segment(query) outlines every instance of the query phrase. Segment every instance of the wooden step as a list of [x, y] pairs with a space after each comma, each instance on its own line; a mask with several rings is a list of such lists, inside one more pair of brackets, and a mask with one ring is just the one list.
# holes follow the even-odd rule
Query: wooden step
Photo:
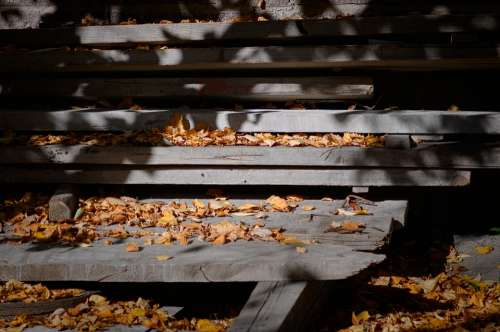
[[277, 46], [229, 47], [191, 48], [174, 48], [151, 50], [84, 50], [72, 51], [61, 49], [54, 49], [0, 54], [0, 72], [13, 73], [53, 72], [62, 73], [159, 71], [180, 70], [187, 71], [208, 70], [255, 69], [302, 69], [307, 68], [401, 70], [466, 70], [499, 67], [500, 63], [497, 51], [498, 46], [472, 47], [446, 47], [424, 46], [406, 47], [398, 45], [383, 45], [331, 46]]
[[104, 46], [125, 46], [144, 44], [176, 46], [197, 43], [217, 42], [261, 45], [265, 43], [301, 40], [305, 41], [321, 39], [323, 43], [343, 41], [339, 37], [390, 35], [391, 34], [421, 34], [477, 32], [497, 32], [497, 15], [476, 15], [422, 15], [375, 17], [348, 17], [332, 20], [296, 20], [226, 23], [222, 22], [206, 23], [145, 24], [133, 25], [120, 25], [92, 26], [46, 29], [0, 29], [0, 39], [3, 44], [12, 44], [16, 46], [42, 48], [64, 46], [83, 46], [87, 47]]
[[[223, 245], [216, 245], [195, 241], [187, 246], [175, 244], [168, 246], [160, 245], [146, 246], [138, 253], [129, 253], [124, 249], [129, 241], [137, 242], [137, 239], [123, 240], [111, 245], [105, 245], [101, 240], [89, 247], [70, 247], [31, 243], [16, 245], [4, 243], [0, 245], [0, 280], [16, 279], [26, 281], [61, 281], [66, 280], [112, 282], [203, 282], [309, 280], [329, 280], [346, 278], [374, 264], [382, 261], [385, 256], [356, 251], [356, 243], [364, 243], [361, 249], [369, 247], [374, 250], [388, 240], [396, 222], [404, 225], [407, 201], [385, 201], [364, 207], [374, 215], [348, 217], [332, 215], [344, 201], [327, 202], [318, 200], [303, 202], [314, 206], [318, 209], [308, 214], [299, 207], [296, 212], [271, 214], [265, 222], [267, 226], [282, 225], [292, 234], [300, 234], [304, 236], [319, 235], [330, 238], [317, 244], [306, 245], [306, 253], [298, 253], [295, 245], [282, 245], [278, 243], [255, 241], [238, 241]], [[341, 221], [345, 219], [363, 221], [367, 227], [365, 232], [350, 235], [351, 241], [347, 241], [348, 236], [340, 234], [339, 242], [335, 240], [339, 233], [324, 233], [333, 220]], [[241, 220], [251, 224], [256, 219], [251, 217], [233, 217], [234, 221]], [[159, 255], [167, 255], [174, 258], [161, 263], [155, 257]], [[222, 218], [209, 218], [210, 222], [220, 221]], [[296, 220], [289, 219], [292, 214]], [[10, 235], [7, 229], [6, 236]], [[318, 220], [313, 218], [318, 215]]]
[[184, 100], [188, 98], [195, 98], [225, 100], [266, 101], [291, 101], [299, 99], [306, 100], [343, 100], [370, 99], [373, 95], [374, 86], [371, 79], [362, 77], [323, 76], [319, 77], [242, 77], [182, 78], [48, 78], [0, 80], [1, 89], [0, 97], [64, 97], [90, 99], [96, 99], [112, 97], [151, 97]]
[[0, 172], [10, 176], [0, 178], [0, 183], [9, 183], [56, 184], [60, 183], [79, 184], [139, 184], [162, 185], [242, 185], [319, 186], [340, 186], [375, 187], [398, 186], [467, 186], [470, 182], [470, 171], [442, 170], [420, 170], [395, 168], [365, 169], [358, 167], [347, 169], [324, 168], [320, 169], [308, 167], [295, 168], [287, 167], [221, 167], [189, 166], [167, 167], [162, 166], [133, 168], [122, 166], [111, 167], [95, 166], [84, 168], [71, 164], [64, 167], [35, 167], [28, 165], [1, 166]]
[[237, 166], [308, 167], [319, 167], [352, 168], [356, 167], [383, 168], [458, 169], [500, 169], [500, 142], [479, 144], [454, 143], [423, 144], [409, 150], [382, 148], [341, 147], [333, 148], [293, 147], [222, 146], [191, 147], [171, 146], [167, 147], [123, 146], [51, 145], [43, 146], [5, 146], [0, 149], [0, 164], [5, 165], [21, 164], [66, 165], [76, 164], [81, 165], [119, 165], [142, 166], [221, 166], [232, 167]]
[[40, 26], [57, 26], [69, 24], [78, 25], [85, 16], [89, 14], [94, 19], [96, 24], [109, 23], [117, 24], [130, 18], [135, 18], [139, 23], [157, 22], [164, 20], [201, 19], [222, 21], [255, 18], [261, 16], [276, 19], [305, 18], [312, 18], [329, 19], [346, 16], [384, 16], [426, 14], [444, 15], [455, 14], [500, 14], [500, 8], [495, 2], [484, 0], [471, 2], [466, 0], [441, 0], [438, 5], [434, 2], [429, 0], [418, 1], [404, 0], [397, 1], [387, 0], [382, 1], [364, 0], [349, 1], [343, 0], [333, 0], [318, 3], [305, 0], [250, 0], [243, 3], [228, 3], [222, 0], [210, 0], [206, 1], [192, 0], [172, 0], [168, 1], [156, 0], [143, 1], [139, 4], [133, 1], [93, 0], [73, 0], [73, 6], [66, 6], [61, 3], [52, 1], [12, 0], [4, 0], [0, 5], [0, 10], [5, 13], [0, 19], [0, 28], [36, 28]]
[[232, 128], [238, 132], [315, 133], [339, 133], [348, 132], [380, 134], [409, 134], [413, 135], [426, 134], [432, 135], [449, 134], [500, 134], [500, 111], [462, 111], [456, 112], [433, 110], [396, 110], [392, 111], [376, 110], [358, 111], [319, 109], [313, 110], [261, 109], [247, 109], [239, 111], [212, 109], [196, 109], [180, 108], [178, 109], [144, 110], [137, 111], [116, 109], [112, 110], [86, 109], [58, 110], [18, 110], [6, 109], [0, 110], [0, 129], [19, 131], [113, 131], [140, 130], [165, 126], [173, 114], [182, 114], [192, 127], [196, 124], [203, 123], [214, 129]]

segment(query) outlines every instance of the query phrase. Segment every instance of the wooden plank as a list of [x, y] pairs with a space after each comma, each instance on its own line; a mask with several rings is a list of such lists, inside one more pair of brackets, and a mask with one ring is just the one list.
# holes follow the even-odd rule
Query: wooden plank
[[[277, 243], [261, 241], [237, 241], [222, 246], [194, 240], [187, 247], [175, 243], [170, 246], [156, 245], [143, 247], [139, 253], [130, 253], [125, 250], [128, 242], [138, 242], [142, 247], [142, 241], [133, 238], [117, 241], [112, 245], [106, 245], [104, 239], [94, 242], [91, 247], [72, 247], [43, 243], [27, 243], [20, 245], [0, 244], [0, 280], [16, 279], [26, 281], [45, 281], [58, 280], [117, 282], [192, 282], [237, 281], [320, 280], [342, 279], [357, 273], [370, 265], [383, 261], [384, 256], [365, 252], [357, 252], [362, 248], [355, 245], [339, 245], [335, 236], [347, 234], [323, 233], [333, 219], [341, 221], [347, 218], [342, 216], [333, 216], [334, 211], [343, 204], [342, 200], [330, 202], [314, 200], [301, 201], [295, 211], [287, 213], [268, 212], [268, 218], [261, 220], [268, 227], [284, 227], [287, 234], [323, 234], [332, 240], [306, 246], [306, 253], [298, 253], [295, 245], [282, 245]], [[390, 238], [395, 219], [404, 225], [407, 201], [382, 201], [365, 207], [374, 215], [350, 217], [367, 223], [366, 233], [350, 234], [353, 240], [372, 243], [368, 250], [375, 250], [379, 247], [376, 239]], [[208, 224], [230, 219], [234, 222], [256, 223], [254, 216], [235, 217], [212, 217], [205, 220]], [[311, 213], [302, 209], [302, 205], [314, 203], [317, 208], [314, 212], [322, 215], [319, 220], [307, 218]], [[260, 200], [250, 199], [236, 199], [231, 201], [237, 206], [250, 202], [257, 204]], [[155, 257], [159, 255], [167, 255], [173, 258], [161, 263]], [[152, 227], [151, 232], [163, 233], [164, 229]], [[178, 200], [182, 202], [191, 200], [186, 198]], [[133, 226], [125, 226], [128, 230], [132, 230]], [[6, 235], [10, 234], [11, 230], [7, 228]], [[109, 228], [114, 226], [101, 226]]]
[[492, 111], [465, 111], [455, 112], [432, 110], [397, 110], [393, 111], [373, 110], [366, 111], [326, 110], [247, 109], [241, 111], [202, 109], [174, 109], [134, 111], [130, 110], [99, 110], [95, 109], [63, 110], [17, 110], [5, 109], [0, 111], [0, 129], [6, 129], [22, 131], [112, 131], [139, 130], [156, 127], [161, 127], [169, 121], [172, 114], [182, 114], [192, 127], [198, 123], [203, 123], [214, 129], [232, 128], [239, 132], [281, 132], [339, 133], [348, 132], [384, 134], [500, 134], [500, 112]]
[[75, 98], [96, 99], [110, 97], [156, 97], [182, 99], [187, 97], [244, 100], [275, 101], [284, 101], [300, 99], [370, 99], [373, 95], [373, 84], [371, 79], [361, 77], [324, 76], [320, 77], [228, 77], [206, 78], [90, 78], [16, 79], [0, 82], [1, 87], [0, 97], [40, 96], [38, 97], [63, 96]]
[[312, 305], [316, 305], [324, 299], [328, 290], [327, 283], [302, 282], [262, 282], [258, 283], [244, 307], [229, 329], [229, 332], [284, 331], [304, 331], [314, 323], [308, 319], [311, 315], [310, 309]]
[[53, 300], [49, 300], [31, 303], [17, 302], [12, 302], [0, 303], [0, 319], [5, 319], [7, 318], [12, 319], [21, 314], [30, 315], [50, 314], [57, 309], [62, 308], [66, 309], [71, 308], [85, 301], [88, 297], [98, 292], [90, 291], [86, 291], [77, 296], [65, 298], [61, 298]]
[[353, 15], [363, 16], [431, 14], [443, 15], [454, 14], [498, 14], [500, 10], [495, 2], [487, 1], [448, 0], [439, 1], [439, 5], [431, 1], [382, 1], [360, 0], [353, 1], [339, 0], [330, 0], [326, 2], [314, 3], [304, 0], [267, 0], [263, 3], [259, 0], [249, 0], [242, 3], [229, 3], [223, 0], [176, 0], [172, 1], [152, 0], [143, 1], [139, 4], [133, 1], [93, 0], [73, 0], [73, 6], [65, 6], [62, 1], [3, 0], [0, 4], [0, 29], [15, 28], [36, 28], [42, 26], [58, 26], [70, 24], [77, 25], [85, 15], [90, 14], [97, 24], [108, 23], [118, 23], [132, 17], [141, 23], [156, 22], [165, 19], [176, 21], [183, 19], [207, 19], [223, 21], [262, 16], [275, 19], [306, 18], [334, 18]]
[[490, 68], [499, 66], [498, 46], [484, 47], [435, 47], [429, 46], [407, 47], [396, 45], [357, 45], [353, 46], [281, 46], [227, 47], [193, 48], [173, 48], [148, 51], [138, 50], [90, 50], [70, 51], [62, 49], [54, 49], [0, 54], [0, 72], [84, 72], [182, 70], [258, 69], [271, 68], [345, 68], [411, 70], [445, 70]]
[[118, 25], [74, 27], [69, 28], [41, 29], [0, 30], [0, 39], [5, 44], [13, 44], [18, 46], [41, 47], [51, 47], [75, 45], [86, 46], [108, 46], [142, 44], [165, 44], [171, 46], [200, 42], [224, 41], [224, 44], [245, 41], [260, 44], [271, 41], [287, 39], [308, 39], [397, 34], [432, 33], [456, 33], [478, 31], [497, 32], [498, 28], [496, 24], [498, 17], [491, 15], [478, 16], [460, 15], [453, 16], [429, 15], [416, 16], [370, 17], [349, 17], [333, 20], [298, 20], [254, 22], [220, 23], [186, 23], [162, 24]]
[[[355, 252], [350, 247], [325, 244], [310, 246], [305, 254], [297, 253], [295, 246], [285, 246], [274, 243], [240, 242], [219, 246], [197, 242], [185, 247], [176, 245], [168, 247], [162, 246], [144, 247], [140, 253], [130, 253], [125, 250], [126, 243], [109, 246], [100, 243], [88, 248], [56, 246], [36, 244], [13, 245], [5, 244], [0, 245], [0, 280], [18, 279], [24, 281], [62, 281], [66, 280], [112, 282], [206, 282], [304, 280], [327, 280], [344, 279], [384, 259], [383, 255]], [[155, 257], [159, 255], [167, 255], [174, 258], [165, 262], [159, 262]]]
[[409, 170], [388, 168], [384, 169], [353, 169], [277, 168], [246, 168], [182, 167], [150, 167], [141, 169], [109, 168], [100, 167], [91, 169], [79, 169], [73, 166], [68, 169], [57, 169], [44, 167], [37, 169], [33, 167], [15, 167], [7, 166], [0, 168], [1, 173], [10, 175], [0, 179], [4, 183], [61, 183], [84, 184], [145, 184], [198, 185], [280, 185], [295, 186], [299, 185], [308, 186], [371, 186], [375, 187], [384, 186], [467, 186], [470, 182], [470, 172], [466, 171], [442, 170]]
[[315, 167], [343, 167], [402, 168], [469, 169], [500, 168], [500, 143], [462, 143], [423, 144], [410, 150], [393, 150], [382, 148], [341, 147], [337, 148], [229, 146], [184, 147], [176, 146], [165, 147], [125, 146], [111, 146], [105, 147], [81, 145], [69, 146], [59, 145], [37, 146], [3, 146], [0, 150], [0, 165], [25, 164], [66, 164], [99, 165], [172, 166], [178, 165], [235, 166], [292, 166]]
[[[312, 199], [306, 199], [299, 203], [296, 209], [290, 213], [266, 213], [266, 218], [262, 220], [268, 228], [284, 228], [287, 234], [296, 237], [301, 240], [314, 240], [324, 243], [348, 246], [354, 250], [374, 252], [389, 244], [394, 230], [404, 226], [407, 212], [407, 201], [388, 201], [376, 202], [375, 205], [365, 206], [372, 215], [364, 216], [345, 216], [335, 215], [338, 208], [342, 208], [344, 200], [336, 200], [332, 202]], [[334, 232], [325, 233], [333, 221], [343, 222], [348, 220], [364, 223], [366, 227], [362, 233], [348, 234], [342, 234]], [[255, 223], [255, 216], [231, 216], [230, 220], [251, 225]], [[240, 199], [236, 198], [230, 200], [234, 205], [239, 206], [247, 203], [261, 205], [262, 201], [251, 199]], [[148, 199], [143, 202], [162, 202], [167, 203], [173, 200], [190, 205], [193, 200], [171, 198], [170, 200]], [[210, 224], [228, 220], [228, 217], [211, 217], [203, 221]], [[304, 205], [314, 206], [314, 211], [304, 211]], [[160, 234], [165, 230], [161, 228], [151, 228], [149, 229]], [[141, 229], [130, 227], [125, 228], [132, 233]], [[201, 199], [206, 205], [210, 201]]]

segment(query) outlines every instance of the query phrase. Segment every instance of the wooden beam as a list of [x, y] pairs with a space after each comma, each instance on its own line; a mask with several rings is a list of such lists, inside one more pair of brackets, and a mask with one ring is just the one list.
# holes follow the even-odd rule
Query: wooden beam
[[248, 109], [240, 111], [204, 109], [172, 109], [135, 111], [131, 110], [109, 110], [87, 109], [61, 110], [13, 110], [5, 109], [0, 111], [0, 130], [35, 131], [112, 131], [139, 130], [155, 127], [162, 127], [169, 121], [172, 114], [182, 114], [192, 126], [201, 122], [215, 129], [232, 128], [239, 132], [337, 133], [349, 132], [383, 134], [500, 134], [500, 112], [492, 111], [464, 111], [456, 112], [429, 110], [401, 110], [389, 111], [375, 110], [365, 111], [325, 110]]
[[311, 320], [312, 314], [310, 310], [311, 306], [322, 304], [327, 297], [329, 288], [327, 283], [317, 282], [262, 282], [258, 283], [239, 315], [229, 329], [228, 332], [286, 331], [305, 331], [315, 323]]
[[40, 29], [0, 30], [0, 40], [5, 44], [13, 44], [18, 46], [39, 47], [51, 47], [75, 45], [86, 46], [121, 46], [137, 44], [165, 44], [171, 46], [203, 42], [222, 41], [226, 44], [235, 42], [239, 43], [244, 42], [259, 44], [279, 40], [308, 39], [397, 34], [436, 33], [455, 33], [480, 31], [493, 32], [498, 31], [498, 17], [491, 15], [478, 16], [460, 15], [453, 16], [429, 15], [415, 16], [369, 17], [349, 17], [333, 20], [296, 20], [226, 23], [195, 23], [155, 24], [90, 26], [52, 29]]
[[389, 168], [478, 169], [500, 169], [500, 143], [471, 144], [464, 142], [456, 143], [423, 144], [410, 150], [375, 148], [343, 147], [335, 148], [291, 147], [217, 146], [195, 147], [180, 147], [110, 146], [106, 147], [81, 145], [69, 146], [59, 145], [37, 146], [3, 146], [0, 150], [0, 165], [24, 164], [55, 164], [106, 165], [163, 166], [177, 166], [181, 165], [202, 166], [272, 166], [313, 167], [335, 167], [339, 168], [352, 167]]
[[354, 1], [338, 0], [331, 0], [317, 4], [306, 0], [267, 0], [263, 3], [259, 0], [249, 0], [240, 5], [236, 3], [228, 3], [223, 0], [172, 0], [168, 1], [156, 0], [145, 0], [140, 3], [129, 1], [118, 3], [112, 0], [73, 0], [73, 6], [65, 6], [49, 1], [15, 0], [3, 0], [0, 4], [0, 9], [4, 14], [0, 16], [0, 29], [25, 28], [36, 28], [42, 26], [78, 25], [85, 15], [90, 14], [94, 19], [96, 24], [117, 23], [124, 21], [132, 17], [141, 23], [159, 22], [161, 20], [179, 21], [183, 19], [200, 19], [222, 21], [238, 20], [260, 16], [276, 19], [307, 18], [333, 19], [348, 16], [381, 16], [434, 14], [438, 15], [461, 14], [472, 14], [477, 15], [500, 14], [500, 9], [496, 3], [489, 1], [476, 1], [472, 2], [465, 0], [441, 0], [438, 5], [429, 1], [386, 1], [358, 0]]
[[372, 97], [374, 88], [371, 78], [334, 76], [330, 77], [232, 77], [206, 78], [88, 78], [18, 79], [0, 82], [1, 87], [0, 97], [40, 96], [38, 97], [59, 96], [76, 98], [93, 99], [112, 97], [157, 97], [179, 99], [183, 99], [187, 97], [241, 100], [274, 101], [285, 101], [301, 99], [311, 100], [320, 99], [368, 99]]
[[56, 49], [0, 54], [0, 72], [86, 72], [184, 70], [194, 71], [199, 70], [248, 69], [282, 68], [280, 69], [317, 68], [419, 70], [461, 70], [499, 67], [498, 46], [484, 47], [434, 47], [430, 46], [416, 47], [407, 47], [396, 45], [359, 45], [355, 46], [264, 46], [246, 47], [174, 48], [147, 51], [139, 50], [86, 50], [72, 51]]
[[470, 182], [470, 172], [449, 170], [425, 170], [383, 169], [318, 169], [304, 168], [300, 169], [288, 168], [253, 168], [173, 167], [169, 168], [161, 167], [151, 167], [144, 169], [106, 168], [102, 167], [91, 169], [75, 169], [75, 165], [67, 169], [50, 169], [46, 167], [38, 169], [31, 167], [8, 167], [0, 167], [1, 173], [10, 175], [0, 179], [4, 183], [61, 183], [84, 184], [119, 184], [196, 185], [251, 185], [322, 186], [370, 186], [374, 187], [391, 186], [467, 186]]

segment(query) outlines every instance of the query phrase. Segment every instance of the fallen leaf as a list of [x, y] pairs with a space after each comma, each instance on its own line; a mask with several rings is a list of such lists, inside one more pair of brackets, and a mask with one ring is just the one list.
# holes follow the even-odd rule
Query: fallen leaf
[[159, 261], [166, 261], [172, 258], [171, 256], [163, 255], [158, 255], [160, 256], [156, 256], [156, 259]]
[[304, 200], [303, 196], [299, 195], [288, 195], [287, 197], [286, 195], [286, 200], [293, 202], [302, 202]]
[[358, 325], [367, 320], [370, 318], [369, 312], [367, 311], [363, 311], [356, 315], [353, 311], [352, 316], [352, 324], [354, 325]]
[[296, 246], [296, 251], [299, 253], [303, 254], [307, 252], [307, 249], [304, 247], [302, 247], [298, 246], [297, 248]]
[[278, 196], [272, 195], [265, 201], [272, 206], [272, 208], [278, 211], [284, 212], [288, 212], [290, 209], [287, 201], [284, 199]]
[[304, 205], [303, 208], [304, 211], [310, 211], [315, 210], [315, 206], [311, 205]]
[[199, 319], [196, 324], [196, 331], [201, 332], [221, 332], [225, 331], [225, 329], [222, 325], [218, 324], [215, 323], [207, 319]]
[[322, 201], [326, 201], [330, 202], [333, 201], [333, 198], [329, 197], [324, 197], [320, 200]]
[[131, 242], [127, 244], [126, 249], [127, 252], [136, 252], [140, 251], [140, 248], [138, 244], [134, 242]]
[[491, 253], [494, 249], [492, 246], [476, 246], [475, 249], [476, 253], [480, 255], [483, 255]]
[[350, 234], [358, 232], [362, 232], [366, 227], [364, 223], [353, 221], [348, 220], [341, 223], [334, 221], [331, 223], [329, 227], [325, 232], [335, 232], [345, 234]]
[[337, 209], [335, 215], [348, 216], [365, 215], [369, 215], [368, 211], [365, 209], [361, 209], [350, 211], [342, 208], [338, 208], [340, 209]]
[[157, 225], [160, 227], [166, 227], [177, 226], [179, 223], [177, 219], [171, 210], [166, 210], [163, 214], [163, 215], [158, 221]]
[[226, 243], [226, 235], [223, 234], [223, 235], [218, 236], [212, 243], [216, 245], [222, 245]]

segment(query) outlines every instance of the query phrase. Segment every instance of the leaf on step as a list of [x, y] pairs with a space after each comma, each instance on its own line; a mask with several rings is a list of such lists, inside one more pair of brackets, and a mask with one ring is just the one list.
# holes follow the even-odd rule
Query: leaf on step
[[494, 249], [492, 246], [476, 246], [475, 249], [476, 253], [480, 255], [483, 255], [491, 253]]

